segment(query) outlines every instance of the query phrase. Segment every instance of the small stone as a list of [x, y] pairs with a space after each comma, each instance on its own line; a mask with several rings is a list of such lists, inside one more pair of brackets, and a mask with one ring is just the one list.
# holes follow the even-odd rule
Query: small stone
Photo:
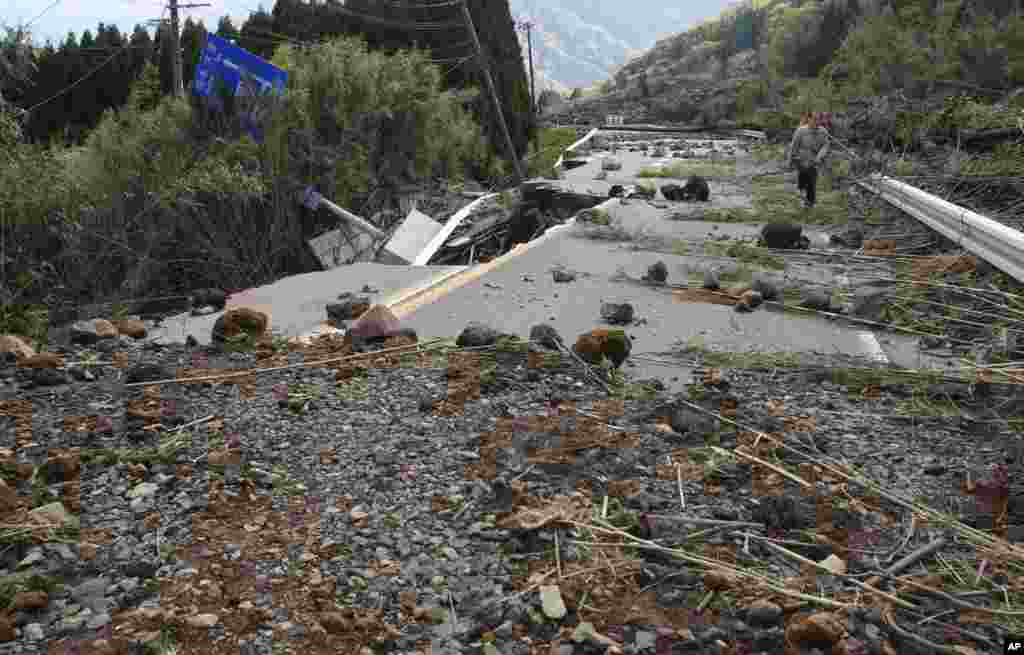
[[567, 611], [559, 587], [554, 585], [541, 585], [540, 592], [543, 613], [547, 618], [556, 620], [561, 619], [566, 615]]
[[660, 284], [664, 284], [667, 280], [668, 272], [667, 267], [663, 261], [659, 261], [649, 267], [647, 272], [643, 279], [649, 282]]
[[559, 344], [564, 342], [555, 328], [547, 323], [542, 323], [533, 326], [530, 331], [529, 336], [530, 341], [534, 342], [543, 347], [554, 350], [559, 350]]
[[631, 323], [634, 317], [634, 307], [629, 303], [602, 303], [601, 308], [601, 317], [612, 324], [626, 324]]
[[566, 283], [574, 281], [577, 278], [574, 272], [559, 269], [552, 270], [553, 282], [560, 283]]
[[703, 289], [716, 290], [720, 289], [720, 282], [718, 274], [713, 271], [706, 271], [704, 274]]
[[494, 345], [500, 335], [498, 331], [488, 326], [478, 322], [471, 322], [465, 327], [456, 340], [456, 345], [460, 347], [478, 347]]

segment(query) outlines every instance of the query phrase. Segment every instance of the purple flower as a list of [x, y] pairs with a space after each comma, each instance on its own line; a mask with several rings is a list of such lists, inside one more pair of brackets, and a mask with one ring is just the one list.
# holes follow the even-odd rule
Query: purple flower
[[229, 449], [236, 449], [241, 447], [242, 440], [240, 433], [233, 432], [226, 435], [226, 444]]

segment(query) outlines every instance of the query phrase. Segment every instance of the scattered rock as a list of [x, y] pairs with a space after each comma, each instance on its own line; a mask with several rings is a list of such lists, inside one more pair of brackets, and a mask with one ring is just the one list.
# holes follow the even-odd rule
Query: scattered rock
[[875, 321], [880, 320], [887, 302], [887, 296], [889, 289], [888, 285], [864, 285], [855, 289], [850, 306], [850, 314], [859, 318]]
[[566, 283], [574, 281], [576, 277], [575, 273], [562, 269], [554, 269], [552, 272], [554, 282], [559, 283]]
[[172, 372], [165, 367], [154, 363], [147, 363], [143, 362], [132, 366], [125, 374], [125, 382], [130, 384], [141, 382], [150, 382], [154, 381], [174, 378], [176, 376]]
[[123, 319], [112, 322], [120, 334], [135, 339], [141, 339], [146, 337], [147, 331], [145, 324], [141, 320], [135, 319]]
[[688, 201], [696, 201], [705, 202], [709, 201], [710, 195], [710, 188], [705, 178], [694, 175], [689, 177], [685, 185], [682, 187], [681, 200]]
[[355, 350], [385, 342], [390, 339], [397, 338], [417, 342], [417, 335], [413, 329], [402, 327], [398, 318], [386, 306], [377, 304], [373, 306], [351, 325], [345, 334], [344, 342], [352, 345]]
[[717, 272], [710, 270], [704, 272], [703, 289], [716, 290], [720, 289], [720, 281]]
[[748, 312], [752, 311], [762, 304], [763, 300], [762, 294], [753, 290], [748, 290], [741, 294], [735, 307], [737, 311], [744, 312]]
[[118, 332], [115, 326], [110, 322], [104, 319], [95, 319], [75, 322], [70, 328], [70, 339], [73, 344], [84, 345], [90, 345], [102, 340], [116, 337]]
[[15, 361], [36, 356], [36, 351], [20, 337], [15, 335], [2, 335], [0, 338], [0, 355], [8, 356]]
[[561, 619], [566, 615], [567, 609], [562, 598], [559, 587], [555, 585], [542, 585], [539, 590], [541, 599], [543, 613], [547, 618], [556, 620]]
[[370, 309], [370, 298], [365, 296], [357, 297], [350, 293], [339, 296], [339, 303], [327, 303], [326, 310], [327, 314], [330, 319], [337, 322], [352, 320], [356, 319]]
[[623, 185], [619, 184], [611, 185], [608, 195], [610, 197], [624, 197], [625, 193], [625, 189]]
[[805, 249], [809, 248], [810, 243], [808, 238], [802, 236], [802, 227], [786, 223], [774, 223], [766, 225], [762, 228], [758, 246], [779, 249]]
[[599, 364], [602, 358], [607, 358], [615, 368], [619, 368], [623, 362], [627, 359], [632, 346], [631, 340], [623, 330], [613, 330], [598, 328], [579, 336], [573, 348], [574, 352], [586, 361], [592, 364]]
[[193, 308], [201, 308], [207, 306], [213, 306], [216, 312], [225, 309], [227, 299], [227, 295], [224, 290], [216, 288], [203, 288], [193, 292], [191, 300]]
[[213, 344], [222, 345], [229, 339], [243, 333], [247, 334], [255, 339], [264, 335], [268, 327], [268, 317], [265, 313], [244, 307], [231, 309], [218, 318], [212, 330], [211, 336]]
[[562, 338], [554, 327], [546, 323], [543, 323], [532, 326], [530, 330], [529, 337], [530, 341], [542, 347], [553, 350], [559, 350], [560, 346], [563, 342]]
[[668, 270], [667, 272], [667, 267], [663, 261], [659, 261], [649, 267], [646, 274], [642, 278], [647, 281], [658, 284], [664, 284], [667, 280]]
[[713, 416], [706, 414], [688, 406], [684, 405], [673, 410], [669, 415], [669, 424], [671, 428], [682, 435], [704, 437], [718, 430], [721, 422]]
[[477, 322], [470, 322], [457, 337], [456, 345], [460, 347], [478, 347], [494, 345], [499, 337], [503, 335], [493, 328], [484, 324]]
[[673, 184], [668, 184], [660, 187], [660, 191], [665, 199], [671, 201], [683, 201], [683, 188], [681, 185]]
[[802, 298], [798, 306], [819, 311], [830, 311], [831, 307], [831, 294], [825, 290], [816, 288], [812, 288], [804, 291]]
[[776, 281], [762, 275], [755, 275], [751, 284], [751, 289], [760, 293], [764, 300], [772, 301], [779, 300], [781, 296], [778, 285]]
[[864, 242], [864, 235], [862, 230], [855, 228], [851, 228], [839, 234], [834, 234], [829, 237], [830, 243], [840, 246], [850, 248], [860, 248]]
[[634, 185], [625, 196], [628, 198], [633, 198], [633, 197], [650, 200], [654, 198], [656, 194], [656, 189], [653, 187], [649, 187], [641, 185]]
[[629, 303], [601, 303], [601, 317], [608, 322], [615, 324], [628, 324], [632, 322], [634, 317], [634, 307]]

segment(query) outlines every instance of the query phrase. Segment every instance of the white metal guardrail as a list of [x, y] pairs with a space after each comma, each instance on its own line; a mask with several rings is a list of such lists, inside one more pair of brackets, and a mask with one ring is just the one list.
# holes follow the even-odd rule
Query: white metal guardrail
[[[599, 132], [599, 128], [594, 128], [586, 135], [565, 149], [565, 151], [573, 151], [578, 147], [591, 139]], [[564, 151], [554, 165], [556, 170], [562, 165], [564, 157]]]
[[1024, 233], [892, 178], [876, 174], [860, 184], [952, 241], [1019, 281], [1024, 282]]

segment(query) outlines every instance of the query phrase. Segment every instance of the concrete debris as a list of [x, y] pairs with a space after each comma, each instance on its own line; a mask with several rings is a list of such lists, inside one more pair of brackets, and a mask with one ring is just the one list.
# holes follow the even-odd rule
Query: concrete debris
[[559, 283], [566, 283], [574, 281], [576, 278], [576, 273], [562, 269], [554, 269], [552, 272], [554, 282]]
[[609, 323], [618, 324], [628, 324], [632, 322], [634, 317], [634, 308], [632, 304], [628, 303], [601, 303], [601, 317]]
[[802, 235], [802, 227], [786, 223], [775, 223], [766, 225], [762, 229], [758, 246], [779, 249], [808, 249], [810, 245], [810, 240]]
[[660, 284], [665, 284], [667, 280], [668, 274], [667, 267], [663, 261], [659, 261], [649, 267], [646, 274], [641, 278], [644, 280], [651, 283]]
[[580, 335], [573, 347], [573, 351], [583, 360], [594, 365], [599, 365], [603, 359], [607, 359], [616, 370], [628, 357], [632, 347], [632, 342], [629, 336], [622, 330], [612, 330], [599, 328]]
[[552, 350], [560, 350], [560, 347], [563, 342], [562, 338], [554, 327], [546, 323], [541, 323], [531, 327], [529, 335], [529, 340], [544, 348]]

